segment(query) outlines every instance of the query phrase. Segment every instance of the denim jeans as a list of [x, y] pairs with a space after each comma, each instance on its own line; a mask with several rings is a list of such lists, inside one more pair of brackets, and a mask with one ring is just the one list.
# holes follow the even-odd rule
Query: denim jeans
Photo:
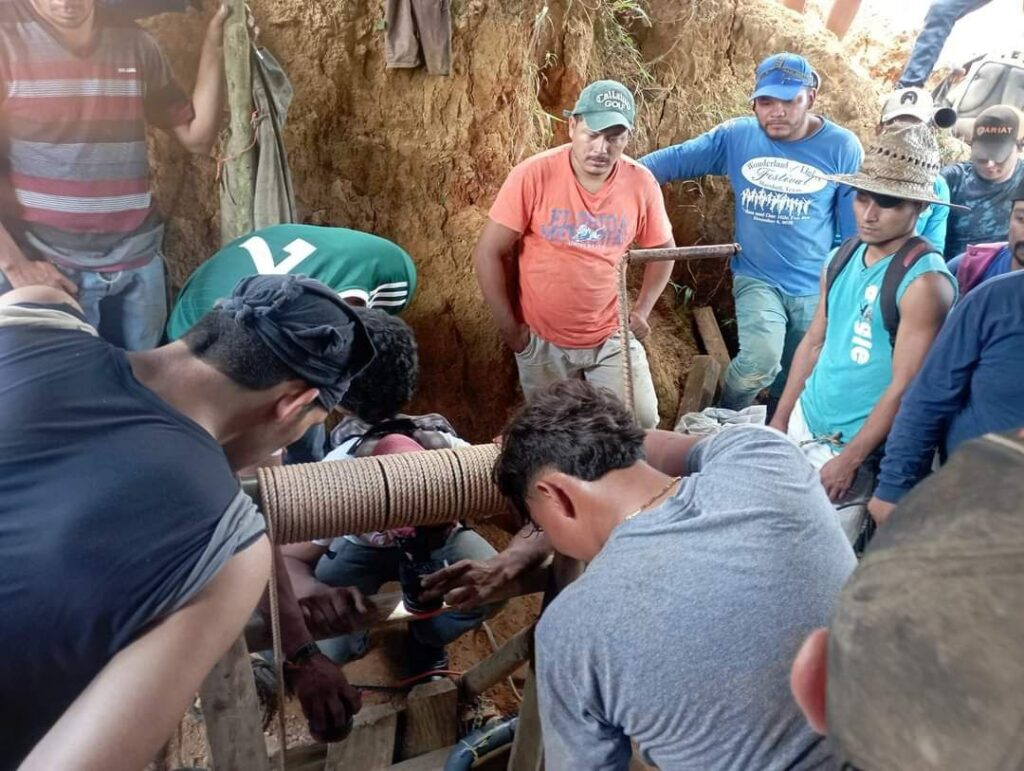
[[[354, 586], [366, 595], [376, 593], [385, 582], [398, 580], [399, 551], [397, 547], [374, 547], [355, 543], [344, 538], [335, 538], [330, 547], [335, 556], [322, 556], [314, 571], [317, 579], [331, 586]], [[478, 627], [487, 618], [499, 611], [501, 605], [490, 605], [468, 612], [451, 611], [427, 620], [409, 622], [409, 628], [412, 638], [427, 645], [442, 646], [454, 640], [466, 632]], [[451, 564], [463, 559], [486, 560], [497, 554], [487, 541], [474, 531], [462, 528], [454, 531], [443, 546], [432, 553], [432, 559], [445, 560]], [[364, 631], [319, 642], [320, 650], [335, 662], [341, 664], [365, 653], [368, 645], [368, 634]]]
[[917, 38], [914, 47], [899, 81], [898, 87], [923, 86], [930, 75], [948, 37], [955, 24], [964, 16], [986, 5], [991, 0], [933, 0], [926, 14], [924, 26]]
[[820, 295], [796, 296], [788, 295], [760, 280], [745, 276], [734, 276], [733, 288], [739, 337], [739, 351], [727, 370], [721, 406], [728, 409], [741, 410], [749, 406], [760, 391], [771, 386], [771, 395], [777, 397], [782, 393], [792, 356], [809, 326], [817, 307]]

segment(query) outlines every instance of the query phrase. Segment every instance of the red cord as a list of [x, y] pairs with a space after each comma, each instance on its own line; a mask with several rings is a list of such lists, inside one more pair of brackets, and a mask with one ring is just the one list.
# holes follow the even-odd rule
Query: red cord
[[391, 685], [362, 685], [352, 686], [359, 690], [401, 690], [425, 678], [440, 675], [456, 677], [461, 677], [463, 673], [459, 671], [444, 669], [437, 669], [435, 670], [429, 670], [399, 681]]

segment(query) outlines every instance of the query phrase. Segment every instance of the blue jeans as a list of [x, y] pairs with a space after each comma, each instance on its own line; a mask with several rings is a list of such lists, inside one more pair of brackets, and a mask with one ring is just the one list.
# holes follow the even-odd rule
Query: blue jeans
[[[330, 547], [335, 556], [323, 556], [316, 566], [315, 577], [329, 586], [354, 586], [366, 595], [375, 594], [385, 582], [398, 580], [399, 551], [397, 547], [373, 547], [355, 543], [343, 538], [335, 538]], [[500, 605], [484, 606], [469, 612], [448, 612], [427, 620], [409, 622], [411, 637], [425, 645], [442, 646], [456, 639], [464, 633], [480, 626], [485, 619], [493, 615], [500, 609]], [[449, 536], [446, 544], [432, 553], [432, 559], [445, 560], [451, 564], [463, 559], [487, 560], [497, 553], [484, 538], [470, 529], [458, 529]], [[339, 665], [366, 653], [368, 645], [368, 633], [364, 631], [319, 642], [320, 650]]]
[[737, 275], [732, 282], [739, 336], [739, 351], [727, 370], [721, 405], [727, 409], [740, 410], [749, 406], [760, 391], [770, 386], [772, 396], [779, 396], [784, 388], [792, 356], [807, 330], [817, 307], [820, 295], [791, 296], [758, 279]]
[[913, 86], [922, 87], [930, 75], [946, 41], [954, 25], [964, 16], [988, 4], [992, 0], [933, 0], [926, 14], [924, 26], [917, 38], [913, 49], [898, 84], [900, 88]]
[[[138, 268], [106, 273], [59, 268], [78, 288], [77, 301], [81, 305], [86, 321], [98, 331], [101, 337], [114, 345], [127, 350], [147, 350], [156, 347], [161, 342], [167, 317], [167, 299], [163, 257], [157, 254], [150, 262]], [[0, 295], [12, 288], [0, 272]]]

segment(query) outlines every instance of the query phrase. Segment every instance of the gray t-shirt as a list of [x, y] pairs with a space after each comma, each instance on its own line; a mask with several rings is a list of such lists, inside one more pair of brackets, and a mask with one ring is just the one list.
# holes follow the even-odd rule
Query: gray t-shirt
[[790, 664], [808, 632], [827, 625], [841, 587], [856, 565], [854, 556], [816, 473], [796, 446], [772, 428], [736, 427], [699, 442], [688, 455], [689, 474], [671, 500], [619, 526], [580, 579], [568, 587], [544, 613], [537, 630], [537, 678], [547, 769], [627, 769], [634, 739], [646, 760], [662, 770], [767, 769], [818, 768], [830, 762], [827, 742], [809, 729], [788, 688]]

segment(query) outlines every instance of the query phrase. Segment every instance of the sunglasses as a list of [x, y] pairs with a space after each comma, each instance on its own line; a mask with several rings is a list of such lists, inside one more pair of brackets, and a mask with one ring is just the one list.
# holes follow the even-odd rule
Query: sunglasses
[[858, 194], [871, 199], [881, 208], [886, 209], [891, 209], [896, 207], [903, 203], [906, 199], [878, 193], [863, 190], [859, 190]]

